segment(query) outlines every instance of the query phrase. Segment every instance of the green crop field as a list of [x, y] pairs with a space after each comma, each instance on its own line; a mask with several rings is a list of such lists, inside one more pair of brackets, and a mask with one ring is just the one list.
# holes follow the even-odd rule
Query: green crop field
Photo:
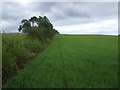
[[17, 72], [17, 74], [7, 80], [7, 82], [4, 86], [4, 88], [114, 88], [118, 86], [118, 38], [117, 36], [103, 35], [55, 35], [54, 39], [47, 49], [29, 62], [24, 69], [21, 70]]

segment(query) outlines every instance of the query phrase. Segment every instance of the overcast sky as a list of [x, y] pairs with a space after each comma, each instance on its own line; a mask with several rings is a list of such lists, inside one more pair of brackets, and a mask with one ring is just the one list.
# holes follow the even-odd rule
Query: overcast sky
[[19, 26], [22, 19], [28, 19], [33, 16], [47, 16], [53, 25], [55, 29], [57, 29], [60, 33], [65, 34], [109, 34], [114, 35], [118, 34], [118, 3], [116, 2], [33, 2], [29, 3], [25, 2], [3, 2], [2, 5], [2, 24], [3, 30], [5, 30], [7, 32], [18, 32], [18, 26]]

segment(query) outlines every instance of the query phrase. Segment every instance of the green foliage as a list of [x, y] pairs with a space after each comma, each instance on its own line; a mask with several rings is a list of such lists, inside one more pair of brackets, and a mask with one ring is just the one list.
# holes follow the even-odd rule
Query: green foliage
[[20, 25], [18, 29], [19, 33], [22, 29], [22, 25]]
[[11, 34], [13, 33], [9, 34], [5, 33], [3, 34], [2, 35], [2, 66], [3, 78], [3, 82], [10, 76], [16, 72], [14, 71], [18, 71], [16, 70], [23, 68], [25, 64], [28, 60], [34, 56], [39, 52], [43, 51], [44, 48], [47, 47], [47, 46], [49, 43], [45, 41], [41, 40], [43, 41], [34, 38], [30, 38], [25, 34], [21, 33], [17, 34]]
[[37, 17], [35, 16], [31, 17], [29, 20], [32, 24], [33, 27], [34, 25], [34, 23], [37, 22]]
[[[53, 29], [53, 26], [49, 20], [46, 16], [42, 17], [40, 15], [38, 19], [36, 16], [34, 16], [29, 19], [30, 20], [24, 19], [20, 22], [23, 24], [19, 26], [18, 30], [19, 32], [22, 31], [24, 33], [28, 33], [29, 35], [30, 36], [35, 37], [35, 36], [40, 39], [43, 38], [41, 39], [45, 38], [43, 39], [47, 38], [51, 38], [55, 35], [53, 34], [57, 34], [55, 33], [59, 34], [57, 30]], [[34, 26], [34, 23], [38, 24], [36, 25], [38, 26]], [[32, 22], [32, 26], [31, 24]]]
[[24, 69], [20, 71], [13, 77], [8, 80], [6, 85], [5, 88], [117, 88], [118, 84], [118, 38], [117, 36], [103, 35], [56, 35], [52, 43], [44, 52], [39, 55], [28, 64]]
[[31, 27], [31, 26], [30, 22], [26, 19], [24, 19], [20, 22], [23, 24], [19, 26], [18, 31], [21, 32], [22, 30], [23, 33], [27, 33], [29, 28]]
[[37, 39], [43, 40], [45, 38], [45, 34], [44, 33], [43, 28], [36, 27], [32, 27], [27, 30], [29, 31], [28, 34], [29, 36], [35, 38], [39, 38]]
[[56, 32], [54, 29], [48, 29], [45, 27], [32, 27], [28, 29], [28, 35], [33, 38], [37, 38], [41, 40], [45, 40], [47, 38], [52, 39]]

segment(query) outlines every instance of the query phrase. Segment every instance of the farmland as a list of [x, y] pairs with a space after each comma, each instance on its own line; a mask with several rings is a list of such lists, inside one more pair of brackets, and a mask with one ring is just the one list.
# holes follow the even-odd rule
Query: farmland
[[[8, 79], [6, 83], [3, 87], [6, 88], [116, 88], [118, 85], [118, 57], [118, 38], [117, 36], [105, 35], [56, 35], [50, 45], [44, 51], [29, 62], [23, 69], [19, 71], [12, 77]], [[18, 52], [18, 50], [15, 51]]]

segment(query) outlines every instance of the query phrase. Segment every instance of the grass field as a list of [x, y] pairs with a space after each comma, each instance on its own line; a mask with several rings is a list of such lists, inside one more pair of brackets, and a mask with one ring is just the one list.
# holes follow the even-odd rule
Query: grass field
[[52, 43], [45, 51], [40, 54], [34, 59], [23, 69], [17, 72], [17, 74], [8, 80], [4, 88], [114, 88], [118, 86], [118, 42], [118, 38], [117, 36], [103, 35], [56, 35]]

